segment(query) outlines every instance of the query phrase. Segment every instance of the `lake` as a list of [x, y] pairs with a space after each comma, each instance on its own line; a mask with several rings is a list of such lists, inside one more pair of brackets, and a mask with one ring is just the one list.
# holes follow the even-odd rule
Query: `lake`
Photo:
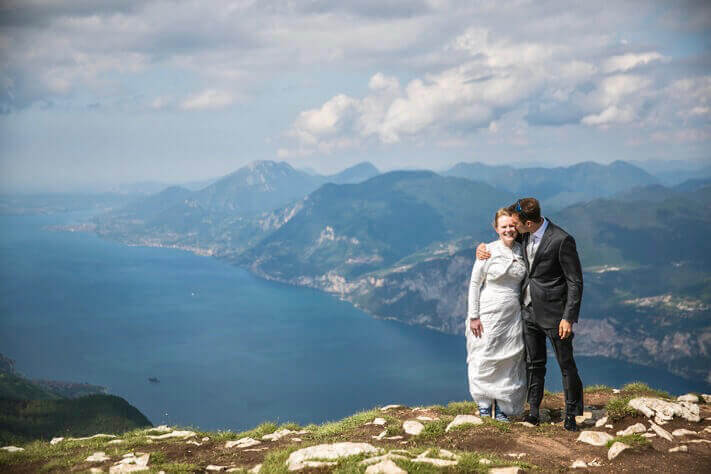
[[[220, 260], [171, 249], [132, 247], [101, 239], [92, 234], [48, 231], [45, 226], [66, 224], [88, 217], [84, 212], [41, 216], [0, 216], [0, 352], [16, 361], [16, 369], [27, 377], [99, 384], [127, 400], [156, 424], [175, 424], [209, 430], [243, 430], [264, 421], [318, 423], [341, 418], [360, 410], [391, 403], [425, 405], [468, 399], [464, 337], [447, 335], [390, 321], [377, 320], [328, 294], [263, 280]], [[671, 392], [709, 391], [709, 385], [680, 378], [664, 371], [597, 357], [578, 357], [579, 367], [585, 385], [604, 383], [615, 387], [637, 379]], [[560, 375], [555, 361], [550, 359], [546, 389], [561, 391]], [[154, 376], [160, 383], [148, 382]]]

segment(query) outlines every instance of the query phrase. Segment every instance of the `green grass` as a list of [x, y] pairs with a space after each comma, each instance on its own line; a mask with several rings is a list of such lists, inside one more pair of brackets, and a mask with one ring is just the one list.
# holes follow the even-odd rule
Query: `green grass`
[[446, 417], [442, 419], [429, 422], [425, 424], [425, 428], [420, 434], [415, 437], [415, 439], [420, 440], [427, 440], [439, 437], [444, 435], [446, 426], [450, 423], [453, 418]]
[[611, 398], [607, 403], [605, 407], [607, 416], [610, 421], [618, 421], [628, 416], [633, 416], [637, 414], [636, 410], [628, 406], [628, 402], [633, 398], [635, 398], [635, 395], [622, 395]]
[[594, 393], [599, 392], [608, 393], [612, 393], [613, 389], [610, 387], [605, 385], [599, 384], [595, 384], [597, 385], [592, 385], [584, 387], [584, 393]]
[[442, 414], [455, 416], [459, 414], [467, 414], [478, 415], [478, 407], [476, 403], [472, 401], [463, 401], [459, 402], [451, 402], [446, 406], [437, 405], [432, 407], [432, 409]]
[[672, 398], [668, 392], [656, 389], [649, 387], [646, 383], [640, 382], [632, 382], [622, 387], [621, 393], [626, 394], [637, 396], [647, 396], [665, 398], [667, 399]]
[[317, 440], [322, 440], [326, 438], [342, 435], [348, 431], [360, 427], [366, 423], [371, 422], [377, 417], [383, 417], [382, 412], [378, 409], [370, 409], [372, 410], [362, 411], [341, 420], [333, 422], [328, 422], [321, 425], [311, 425], [306, 429], [310, 429], [312, 437]]
[[620, 442], [628, 445], [633, 448], [639, 448], [647, 446], [651, 444], [647, 438], [643, 437], [639, 434], [629, 434], [631, 435], [618, 436], [607, 442], [607, 448], [611, 447], [615, 442]]

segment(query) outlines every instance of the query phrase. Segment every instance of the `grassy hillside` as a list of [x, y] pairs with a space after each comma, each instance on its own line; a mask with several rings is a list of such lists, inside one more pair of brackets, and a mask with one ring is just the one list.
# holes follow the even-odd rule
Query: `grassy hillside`
[[50, 439], [56, 436], [86, 436], [102, 432], [110, 433], [127, 431], [135, 428], [153, 426], [146, 417], [122, 398], [111, 395], [91, 395], [73, 399], [23, 400], [0, 398], [0, 442], [4, 445], [36, 439]]

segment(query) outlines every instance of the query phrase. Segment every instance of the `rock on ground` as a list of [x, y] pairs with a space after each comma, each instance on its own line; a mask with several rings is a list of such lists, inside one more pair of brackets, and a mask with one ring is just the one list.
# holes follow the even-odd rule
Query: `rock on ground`
[[104, 462], [111, 459], [109, 458], [111, 457], [106, 456], [105, 452], [100, 451], [98, 452], [94, 452], [93, 454], [86, 458], [87, 463], [88, 462]]
[[254, 439], [250, 437], [244, 437], [237, 440], [233, 440], [225, 442], [225, 448], [233, 448], [231, 447], [245, 448], [261, 444], [261, 441]]
[[522, 469], [516, 466], [512, 466], [510, 467], [506, 467], [492, 468], [488, 470], [489, 474], [518, 474], [523, 472]]
[[439, 467], [445, 467], [457, 465], [458, 461], [434, 458], [424, 457], [419, 457], [419, 456], [411, 460], [412, 462], [419, 463], [424, 463]]
[[630, 426], [624, 430], [619, 431], [617, 432], [617, 436], [624, 436], [637, 433], [643, 433], [647, 431], [647, 429], [645, 425], [641, 423], [637, 423], [635, 424]]
[[677, 452], [688, 452], [688, 447], [685, 445], [681, 445], [673, 448], [669, 448], [668, 452], [672, 453]]
[[609, 434], [604, 432], [592, 431], [582, 431], [576, 440], [579, 442], [583, 442], [595, 446], [603, 446], [609, 441], [614, 438]]
[[468, 424], [478, 425], [483, 424], [482, 419], [476, 416], [472, 415], [463, 415], [461, 414], [456, 416], [454, 420], [446, 427], [445, 431], [448, 432], [454, 427], [463, 425]]
[[665, 439], [668, 441], [673, 442], [673, 438], [671, 434], [667, 431], [656, 424], [654, 422], [650, 421], [650, 423], [651, 427], [656, 434], [660, 437]]
[[415, 436], [420, 434], [424, 429], [424, 425], [418, 421], [412, 420], [408, 420], [403, 423], [403, 428], [406, 434]]
[[1, 449], [8, 452], [17, 452], [24, 451], [24, 448], [13, 446], [7, 446], [0, 448]]
[[407, 472], [401, 468], [391, 460], [387, 459], [375, 464], [371, 465], [366, 468], [365, 473], [368, 474], [407, 474]]
[[696, 435], [698, 434], [694, 431], [681, 428], [683, 429], [677, 429], [672, 432], [673, 437], [678, 437], [690, 435]]
[[628, 406], [641, 412], [649, 418], [653, 417], [658, 420], [671, 421], [674, 416], [679, 416], [689, 421], [696, 422], [700, 421], [699, 408], [697, 404], [682, 401], [678, 403], [671, 402], [657, 398], [645, 397], [638, 397], [628, 401]]
[[175, 430], [171, 432], [161, 435], [148, 435], [147, 438], [154, 440], [160, 440], [172, 438], [187, 438], [191, 437], [196, 436], [196, 433], [192, 431], [185, 431]]
[[601, 427], [607, 424], [608, 418], [608, 416], [604, 416], [596, 421], [595, 426], [596, 427]]
[[401, 408], [402, 406], [403, 405], [393, 404], [389, 404], [391, 405], [387, 405], [379, 409], [382, 411], [387, 411], [391, 409]]
[[572, 469], [583, 468], [587, 468], [588, 466], [586, 462], [582, 460], [575, 460], [570, 467]]
[[630, 446], [624, 443], [620, 442], [614, 442], [608, 451], [608, 460], [612, 460], [616, 458], [621, 453], [625, 450], [630, 448]]
[[699, 403], [699, 398], [697, 395], [689, 393], [689, 394], [682, 395], [678, 397], [677, 396], [677, 401], [683, 402], [698, 403]]
[[314, 459], [336, 459], [365, 453], [368, 454], [376, 454], [381, 451], [368, 443], [340, 442], [339, 443], [323, 444], [300, 449], [291, 453], [286, 461], [286, 465], [289, 470], [298, 470], [307, 467], [314, 467], [311, 460]]

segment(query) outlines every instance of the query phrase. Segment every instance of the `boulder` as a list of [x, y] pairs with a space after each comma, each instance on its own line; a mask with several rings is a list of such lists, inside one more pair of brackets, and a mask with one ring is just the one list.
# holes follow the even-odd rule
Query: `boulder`
[[196, 433], [192, 431], [186, 431], [174, 430], [174, 431], [160, 435], [148, 435], [147, 438], [154, 440], [160, 440], [172, 438], [183, 438], [183, 439], [191, 437], [196, 436]]
[[621, 453], [625, 450], [630, 448], [630, 446], [624, 443], [620, 442], [614, 442], [608, 451], [608, 460], [612, 460], [616, 458]]
[[600, 427], [605, 426], [608, 420], [608, 416], [605, 416], [597, 420], [594, 426], [596, 427]]
[[337, 463], [328, 463], [315, 466], [311, 460], [313, 459], [326, 460], [336, 459], [361, 454], [377, 454], [381, 451], [368, 443], [340, 442], [339, 443], [323, 444], [300, 449], [291, 453], [286, 461], [287, 468], [291, 471], [298, 470], [307, 467], [320, 467], [334, 465]]
[[406, 420], [403, 424], [403, 428], [406, 434], [415, 436], [420, 434], [424, 429], [424, 425], [416, 420]]
[[588, 466], [586, 462], [582, 460], [575, 460], [570, 467], [572, 469], [583, 468], [587, 468]]
[[637, 433], [643, 433], [647, 431], [647, 430], [646, 426], [641, 423], [637, 423], [635, 424], [630, 426], [624, 430], [623, 430], [616, 432], [617, 436], [624, 436]]
[[405, 456], [396, 453], [397, 450], [393, 450], [385, 454], [374, 457], [367, 458], [359, 463], [362, 465], [369, 465], [379, 463], [383, 461], [389, 460], [391, 461], [399, 459], [402, 460], [409, 460], [409, 458]]
[[672, 453], [677, 452], [688, 452], [688, 447], [685, 445], [681, 445], [673, 448], [669, 448], [668, 452]]
[[677, 396], [677, 401], [683, 402], [698, 403], [699, 403], [699, 398], [698, 396], [694, 394], [688, 393], [689, 394], [682, 395], [678, 397]]
[[64, 440], [64, 437], [54, 437], [50, 442], [51, 445], [55, 445]]
[[673, 438], [671, 434], [667, 431], [656, 424], [650, 420], [650, 424], [652, 429], [658, 436], [667, 440], [668, 441], [673, 442]]
[[261, 442], [250, 437], [244, 437], [237, 440], [233, 440], [225, 442], [225, 448], [230, 448], [234, 447], [243, 448], [251, 447], [262, 443]]
[[609, 441], [614, 438], [609, 434], [604, 432], [594, 431], [582, 431], [578, 437], [576, 441], [586, 443], [595, 446], [604, 446]]
[[711, 403], [711, 394], [702, 394], [701, 396], [705, 403]]
[[111, 459], [109, 456], [106, 456], [105, 452], [100, 451], [98, 452], [94, 452], [93, 454], [86, 458], [87, 463], [88, 462], [103, 462], [107, 461]]
[[645, 438], [652, 438], [658, 436], [654, 433], [642, 433], [641, 436]]
[[411, 460], [412, 462], [419, 463], [423, 463], [428, 464], [439, 467], [446, 467], [453, 466], [457, 465], [458, 461], [454, 460], [450, 460], [434, 458], [422, 457], [418, 457]]
[[366, 474], [407, 474], [407, 472], [401, 468], [390, 459], [386, 459], [375, 464], [368, 466], [365, 471]]
[[395, 409], [403, 407], [401, 406], [403, 405], [393, 404], [389, 404], [379, 409], [382, 411], [387, 411], [391, 409]]
[[445, 430], [448, 433], [453, 427], [469, 424], [475, 425], [479, 425], [483, 424], [482, 419], [476, 416], [472, 415], [465, 415], [459, 414], [461, 415], [457, 415], [453, 421], [449, 423]]
[[382, 426], [386, 424], [386, 420], [384, 418], [378, 417], [371, 422], [367, 424]]
[[174, 430], [166, 425], [158, 425], [160, 426], [149, 428], [142, 431], [147, 433], [151, 432], [158, 432], [167, 433], [172, 431]]
[[0, 448], [0, 449], [9, 452], [19, 452], [24, 451], [24, 448], [13, 446], [7, 446]]
[[675, 415], [690, 421], [696, 422], [700, 421], [699, 410], [699, 406], [693, 403], [682, 401], [675, 403], [657, 398], [645, 397], [638, 397], [628, 401], [628, 406], [641, 412], [649, 418], [654, 417], [657, 422], [664, 421], [671, 421]]
[[434, 421], [438, 419], [439, 418], [434, 418], [427, 416], [417, 416], [417, 420], [424, 421]]
[[696, 435], [698, 434], [694, 431], [690, 430], [681, 428], [682, 429], [677, 429], [672, 432], [673, 437], [680, 437], [690, 435]]
[[590, 411], [584, 411], [582, 415], [578, 416], [575, 417], [576, 421], [578, 424], [582, 424], [586, 422], [586, 420], [589, 420], [593, 418], [593, 413]]
[[297, 434], [295, 433], [297, 432], [286, 429], [282, 429], [269, 434], [263, 435], [261, 439], [263, 440], [276, 441], [284, 437], [285, 436], [292, 434]]

